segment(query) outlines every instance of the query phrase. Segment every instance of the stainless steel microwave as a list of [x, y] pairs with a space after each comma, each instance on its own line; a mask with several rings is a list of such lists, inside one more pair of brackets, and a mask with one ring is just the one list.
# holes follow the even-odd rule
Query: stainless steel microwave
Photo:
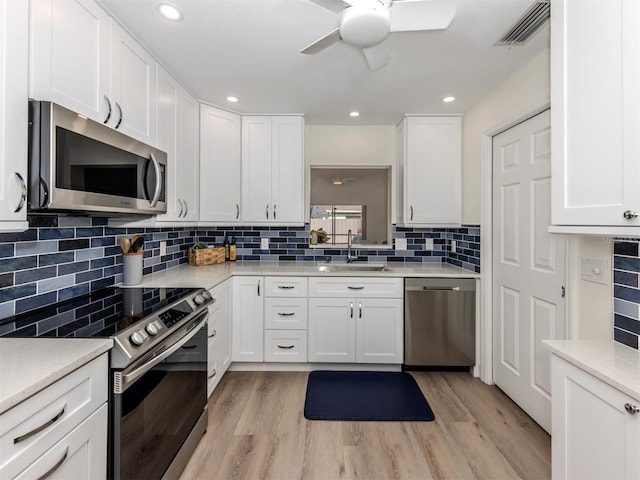
[[129, 137], [109, 127], [50, 102], [30, 100], [29, 105], [29, 207], [32, 212], [45, 211], [86, 213], [95, 215], [132, 214], [150, 215], [166, 213], [166, 180], [167, 156], [164, 152]]

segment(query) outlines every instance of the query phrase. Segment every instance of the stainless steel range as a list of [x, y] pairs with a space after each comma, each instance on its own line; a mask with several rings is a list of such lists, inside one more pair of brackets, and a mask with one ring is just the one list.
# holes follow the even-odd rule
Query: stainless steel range
[[207, 290], [172, 288], [163, 289], [119, 288], [114, 287], [1, 321], [4, 336], [38, 337], [49, 336], [86, 338], [105, 337], [114, 339], [114, 347], [110, 353], [110, 380], [109, 477], [116, 479], [146, 479], [177, 478], [206, 430], [207, 334], [208, 305], [213, 301]]

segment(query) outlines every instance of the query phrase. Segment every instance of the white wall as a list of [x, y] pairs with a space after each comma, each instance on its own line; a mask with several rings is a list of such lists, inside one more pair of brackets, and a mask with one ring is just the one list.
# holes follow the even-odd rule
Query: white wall
[[395, 158], [396, 152], [395, 126], [383, 126], [307, 125], [305, 140], [307, 171], [306, 190], [306, 205], [310, 205], [309, 200], [310, 185], [309, 180], [309, 166], [329, 165], [392, 166], [391, 173], [392, 198], [391, 213], [391, 222], [396, 224], [395, 205]]
[[484, 97], [470, 109], [464, 113], [463, 122], [462, 166], [462, 224], [480, 224], [481, 198], [481, 168], [482, 134], [487, 132], [530, 109], [530, 106], [537, 105], [549, 99], [550, 87], [549, 50], [545, 49], [521, 69]]

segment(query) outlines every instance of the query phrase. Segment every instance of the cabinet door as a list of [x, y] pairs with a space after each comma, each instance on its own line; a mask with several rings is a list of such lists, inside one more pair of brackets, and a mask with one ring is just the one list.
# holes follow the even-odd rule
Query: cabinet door
[[[99, 122], [105, 121], [109, 115], [110, 77], [110, 16], [93, 0], [33, 0], [25, 3], [30, 4], [31, 28], [29, 96], [34, 99], [52, 101]], [[111, 118], [117, 114], [112, 111]], [[15, 43], [12, 48], [19, 46]]]
[[403, 299], [384, 299], [356, 298], [356, 362], [361, 363], [402, 364], [403, 359]]
[[19, 479], [48, 478], [53, 480], [78, 479], [95, 479], [106, 478], [107, 442], [107, 418], [108, 410], [106, 402], [89, 417], [40, 457], [26, 469], [14, 478]]
[[406, 225], [419, 226], [454, 224], [461, 224], [461, 117], [408, 117], [406, 121], [404, 154], [405, 160], [403, 168], [404, 194], [404, 210], [402, 217]]
[[23, 1], [0, 0], [0, 29], [3, 33], [0, 37], [0, 131], [4, 137], [0, 144], [0, 230], [27, 230], [26, 216], [27, 146], [27, 123], [28, 35], [28, 3]]
[[640, 420], [638, 414], [632, 415], [624, 409], [627, 402], [640, 407], [640, 401], [634, 400], [584, 371], [552, 354], [552, 459], [552, 477], [558, 479], [588, 478], [593, 479], [640, 479]]
[[246, 276], [238, 276], [233, 278], [233, 296], [232, 361], [263, 362], [263, 341], [264, 309], [263, 303], [264, 285], [263, 277]]
[[112, 19], [111, 24], [111, 97], [114, 111], [108, 124], [128, 135], [150, 145], [155, 145], [156, 135], [155, 127], [156, 75], [156, 61], [127, 33]]
[[276, 222], [304, 222], [304, 197], [303, 193], [304, 177], [304, 161], [303, 148], [304, 128], [303, 117], [297, 116], [274, 116], [272, 120], [271, 186], [271, 219]]
[[178, 107], [180, 99], [180, 85], [168, 72], [158, 65], [157, 70], [157, 124], [158, 148], [167, 153], [166, 190], [167, 204], [167, 213], [156, 217], [157, 221], [173, 221], [181, 219], [184, 209], [180, 195], [180, 183], [178, 171], [178, 148], [177, 144], [178, 136]]
[[210, 290], [215, 301], [216, 308], [212, 316], [215, 323], [217, 342], [217, 357], [219, 361], [219, 371], [220, 377], [227, 370], [231, 362], [231, 343], [232, 299], [232, 280], [230, 279]]
[[590, 0], [554, 0], [551, 4], [553, 21], [551, 26], [552, 158], [552, 223], [557, 225], [640, 226], [640, 217], [625, 218], [625, 211], [640, 213], [640, 94], [640, 2], [629, 0], [594, 1]]
[[241, 116], [206, 105], [200, 105], [200, 220], [204, 221], [234, 223], [240, 221], [241, 163]]
[[273, 216], [271, 197], [271, 157], [272, 153], [271, 116], [242, 116], [242, 221], [259, 222], [267, 222], [272, 220]]
[[310, 362], [328, 362], [351, 363], [356, 362], [355, 341], [356, 330], [355, 323], [355, 299], [317, 298], [309, 298], [308, 336], [308, 358]]
[[184, 88], [180, 88], [180, 98], [178, 112], [179, 117], [178, 130], [178, 142], [177, 177], [179, 197], [182, 201], [184, 208], [181, 219], [188, 221], [197, 221], [199, 217], [199, 192], [200, 184], [198, 164], [199, 152], [199, 102], [187, 92]]

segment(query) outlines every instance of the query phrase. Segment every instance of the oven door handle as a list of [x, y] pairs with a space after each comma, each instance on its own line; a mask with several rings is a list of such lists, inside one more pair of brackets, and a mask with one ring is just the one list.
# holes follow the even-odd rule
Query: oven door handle
[[193, 326], [189, 329], [184, 337], [160, 354], [149, 361], [128, 373], [123, 375], [123, 386], [125, 386], [143, 375], [156, 365], [174, 353], [194, 337], [197, 333], [206, 323], [208, 314], [206, 312], [202, 314], [204, 317], [197, 325]]

